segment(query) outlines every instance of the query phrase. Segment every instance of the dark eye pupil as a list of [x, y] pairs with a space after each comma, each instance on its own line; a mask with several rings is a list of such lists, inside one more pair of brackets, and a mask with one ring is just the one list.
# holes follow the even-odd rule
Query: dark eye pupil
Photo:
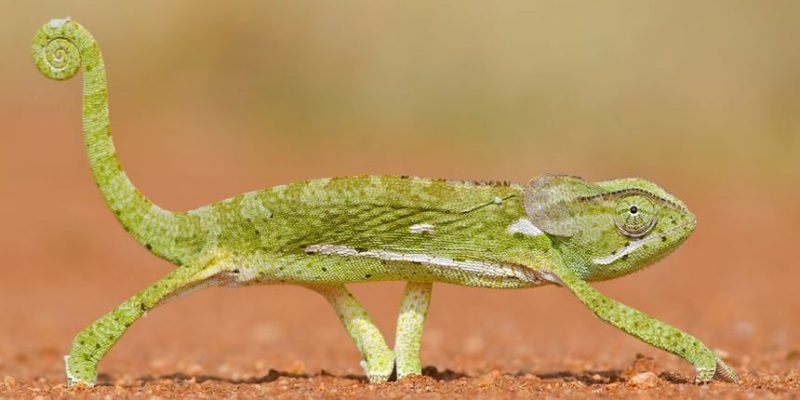
[[638, 213], [638, 207], [636, 206], [631, 206], [630, 208], [630, 212], [631, 214], [635, 214]]

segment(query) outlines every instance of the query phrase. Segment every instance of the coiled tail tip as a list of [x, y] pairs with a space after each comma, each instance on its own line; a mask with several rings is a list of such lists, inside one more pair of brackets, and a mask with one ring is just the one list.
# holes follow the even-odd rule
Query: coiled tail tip
[[83, 28], [69, 17], [62, 19], [53, 19], [46, 23], [37, 31], [32, 44], [32, 52], [33, 60], [40, 72], [49, 78], [57, 80], [66, 80], [77, 74], [82, 64], [81, 45], [87, 39], [94, 41]]

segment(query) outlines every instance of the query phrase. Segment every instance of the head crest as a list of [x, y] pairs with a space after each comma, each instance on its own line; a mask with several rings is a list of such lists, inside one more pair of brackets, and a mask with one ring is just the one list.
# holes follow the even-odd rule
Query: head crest
[[595, 195], [601, 192], [599, 187], [578, 177], [563, 175], [555, 175], [547, 174], [542, 175], [531, 181], [524, 194], [524, 207], [532, 223], [538, 228], [547, 234], [565, 237], [573, 236], [578, 230], [577, 222], [575, 217], [579, 210], [575, 200], [579, 198]]

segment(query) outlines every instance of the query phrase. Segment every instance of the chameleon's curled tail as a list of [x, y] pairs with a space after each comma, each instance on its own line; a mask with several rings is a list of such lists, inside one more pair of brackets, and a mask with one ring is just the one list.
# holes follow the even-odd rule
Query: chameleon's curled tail
[[185, 213], [173, 213], [156, 206], [136, 189], [123, 170], [115, 151], [111, 136], [108, 103], [108, 94], [106, 73], [99, 47], [91, 34], [78, 23], [67, 18], [51, 20], [38, 30], [33, 40], [32, 53], [35, 64], [44, 75], [52, 79], [65, 80], [75, 76], [83, 65], [85, 71], [83, 89], [83, 129], [88, 158], [94, 179], [106, 202], [123, 226], [128, 231], [141, 243], [158, 255], [178, 263], [195, 253], [202, 244], [202, 234], [199, 221]]

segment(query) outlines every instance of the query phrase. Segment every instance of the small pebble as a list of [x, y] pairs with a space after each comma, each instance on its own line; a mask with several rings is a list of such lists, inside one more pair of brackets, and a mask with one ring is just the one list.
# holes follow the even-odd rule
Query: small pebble
[[659, 377], [654, 373], [650, 371], [639, 373], [631, 377], [628, 381], [629, 385], [639, 388], [652, 388], [657, 386], [659, 382]]

